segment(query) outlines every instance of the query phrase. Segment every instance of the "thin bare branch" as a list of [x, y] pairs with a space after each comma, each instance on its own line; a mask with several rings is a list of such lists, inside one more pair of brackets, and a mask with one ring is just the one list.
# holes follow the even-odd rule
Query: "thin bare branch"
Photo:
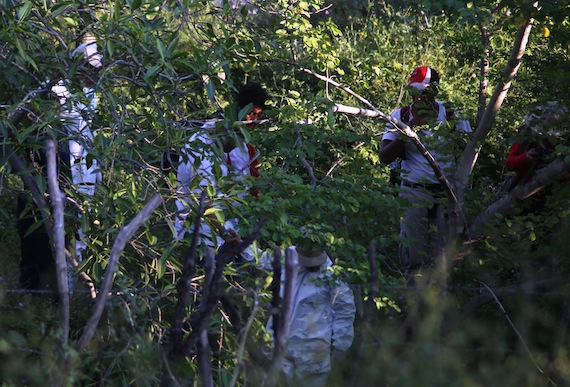
[[[276, 313], [280, 310], [281, 306], [281, 298], [282, 298], [280, 293], [281, 289], [282, 269], [281, 258], [282, 258], [280, 249], [276, 247], [274, 250], [273, 263], [272, 261], [273, 274], [273, 278], [270, 287], [272, 295], [272, 302], [271, 300], [272, 310]], [[280, 334], [280, 320], [276, 314], [272, 320], [272, 327], [274, 337]]]
[[235, 333], [239, 334], [244, 327], [240, 317], [240, 313], [238, 309], [231, 299], [226, 291], [222, 289], [220, 297], [220, 301], [224, 310], [227, 315], [230, 322], [232, 328]]
[[281, 369], [284, 357], [286, 353], [292, 309], [293, 305], [294, 297], [293, 293], [295, 288], [299, 266], [297, 251], [291, 247], [286, 250], [285, 258], [286, 257], [285, 279], [282, 304], [279, 313], [273, 317], [279, 319], [279, 330], [276, 335], [274, 333], [274, 348], [272, 361], [267, 378], [267, 384], [270, 386], [276, 385]]
[[445, 176], [436, 160], [420, 141], [417, 135], [409, 126], [389, 115], [387, 115], [375, 109], [371, 110], [348, 106], [340, 104], [335, 104], [333, 107], [333, 111], [347, 114], [354, 114], [363, 115], [369, 117], [377, 117], [391, 124], [399, 131], [410, 138], [419, 151], [426, 159], [429, 163], [438, 179], [444, 188], [447, 195], [449, 208], [452, 213], [459, 211], [459, 205], [455, 194], [449, 182]]
[[[333, 164], [329, 169], [325, 175], [327, 177], [329, 177], [332, 172], [346, 159], [347, 155], [345, 155], [341, 157], [336, 161]], [[355, 150], [356, 150], [366, 144], [363, 142], [361, 142], [352, 147], [353, 152]]]
[[60, 327], [62, 331], [62, 348], [66, 348], [69, 337], [70, 305], [69, 300], [68, 269], [66, 261], [65, 244], [64, 217], [64, 195], [59, 188], [56, 148], [56, 142], [52, 139], [47, 139], [46, 144], [48, 185], [51, 201], [53, 208], [53, 217], [54, 221], [52, 239], [52, 250], [54, 254], [56, 266], [59, 298]]
[[472, 140], [467, 143], [461, 159], [454, 176], [454, 180], [459, 201], [462, 203], [470, 174], [480, 146], [484, 141], [488, 134], [504, 100], [519, 69], [534, 21], [531, 19], [524, 25], [519, 28], [512, 48], [509, 60], [503, 73], [503, 79], [496, 86], [493, 94], [480, 120], [479, 124], [474, 131]]
[[59, 32], [58, 32], [53, 28], [51, 23], [44, 18], [37, 10], [32, 10], [32, 14], [43, 24], [45, 28], [45, 32], [53, 36], [59, 43], [63, 48], [67, 49], [67, 45], [66, 43]]
[[197, 244], [200, 237], [200, 228], [201, 220], [207, 205], [207, 192], [203, 190], [200, 197], [200, 201], [193, 227], [193, 235], [191, 244], [186, 253], [181, 277], [176, 286], [177, 290], [177, 300], [174, 311], [174, 315], [170, 333], [168, 359], [172, 361], [180, 361], [184, 356], [184, 351], [182, 337], [182, 326], [187, 314], [186, 310], [191, 292], [192, 284], [192, 280], [196, 271], [196, 260], [197, 256], [196, 251]]
[[[524, 339], [521, 334], [512, 321], [509, 316], [505, 309], [497, 297], [491, 289], [491, 288], [484, 283], [480, 281], [478, 281], [491, 295], [501, 310], [506, 319], [513, 330], [522, 343], [525, 349], [533, 363], [537, 369], [540, 373], [546, 376], [544, 372], [541, 368], [536, 361]], [[548, 380], [552, 385], [557, 386], [551, 378], [547, 376]]]
[[216, 265], [211, 279], [209, 288], [206, 293], [208, 297], [203, 297], [199, 310], [190, 316], [189, 320], [192, 330], [183, 345], [186, 353], [196, 347], [199, 334], [206, 325], [210, 318], [222, 294], [221, 287], [221, 283], [226, 265], [258, 238], [261, 230], [267, 221], [266, 219], [262, 219], [257, 225], [251, 234], [243, 238], [241, 243], [231, 246], [227, 249], [218, 253], [215, 258]]
[[340, 84], [329, 77], [324, 76], [316, 73], [308, 69], [304, 68], [300, 68], [300, 70], [315, 77], [344, 91], [351, 95], [363, 103], [367, 106], [372, 110], [378, 113], [383, 114], [374, 107], [374, 105], [364, 98], [347, 87]]
[[211, 366], [211, 362], [210, 358], [211, 354], [209, 342], [208, 337], [208, 332], [205, 326], [200, 333], [199, 338], [197, 345], [197, 352], [198, 366], [200, 378], [200, 385], [203, 387], [214, 387], [214, 384]]
[[493, 295], [496, 295], [497, 297], [502, 299], [510, 294], [515, 295], [531, 295], [544, 290], [549, 290], [570, 284], [570, 276], [566, 275], [567, 276], [559, 276], [543, 279], [534, 279], [520, 283], [491, 289], [493, 293], [484, 293], [480, 292], [472, 297], [468, 302], [464, 303], [461, 307], [461, 311], [462, 319], [466, 319], [470, 318], [472, 313], [482, 306], [493, 300]]
[[[36, 181], [30, 172], [28, 167], [25, 163], [8, 144], [4, 143], [2, 145], [2, 153], [8, 160], [13, 171], [20, 176], [26, 188], [29, 189], [40, 212], [48, 236], [53, 235], [52, 224], [50, 217], [49, 207], [44, 196], [40, 191]], [[20, 111], [11, 118], [12, 126], [17, 126], [26, 116], [25, 109]]]
[[106, 268], [100, 291], [97, 297], [93, 312], [88, 321], [87, 325], [83, 334], [77, 342], [76, 347], [78, 350], [82, 350], [92, 338], [94, 334], [106, 304], [109, 292], [112, 286], [113, 281], [117, 268], [119, 258], [127, 243], [142, 224], [148, 220], [156, 208], [162, 203], [162, 198], [157, 192], [145, 206], [140, 213], [136, 215], [130, 223], [122, 228], [114, 242], [108, 264]]
[[243, 358], [245, 351], [248, 335], [256, 316], [259, 309], [259, 301], [258, 294], [255, 290], [253, 293], [253, 308], [244, 329], [240, 331], [238, 336], [239, 344], [238, 348], [236, 352], [236, 362], [237, 364], [234, 370], [231, 381], [229, 385], [230, 387], [236, 385], [238, 379], [239, 373], [242, 368], [244, 363]]
[[368, 320], [372, 310], [375, 309], [375, 299], [378, 292], [378, 264], [376, 258], [376, 241], [370, 241], [368, 248], [368, 254], [367, 254], [370, 273], [370, 286], [369, 291], [367, 297], [367, 304], [362, 317], [363, 323], [366, 323]]
[[497, 220], [496, 215], [505, 213], [517, 203], [534, 194], [544, 187], [550, 184], [561, 176], [565, 172], [570, 171], [570, 160], [566, 161], [566, 157], [561, 157], [538, 171], [527, 183], [517, 186], [505, 196], [494, 202], [489, 206], [478, 214], [474, 221], [470, 225], [467, 231], [467, 236], [468, 240], [475, 240], [480, 236], [481, 230], [484, 224]]
[[[306, 169], [310, 179], [311, 179], [313, 188], [317, 186], [319, 184], [327, 185], [321, 180], [317, 179], [315, 175], [312, 167], [308, 161], [303, 157], [299, 155], [298, 158], [301, 163], [305, 168]], [[295, 132], [297, 136], [297, 141], [298, 143], [302, 143], [302, 138], [301, 134], [299, 130], [295, 130]]]

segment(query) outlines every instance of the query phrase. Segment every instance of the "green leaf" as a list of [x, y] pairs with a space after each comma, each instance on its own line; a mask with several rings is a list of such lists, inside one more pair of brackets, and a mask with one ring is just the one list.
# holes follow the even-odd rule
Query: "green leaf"
[[38, 68], [35, 61], [27, 54], [26, 50], [26, 46], [22, 40], [18, 38], [14, 41], [18, 49], [18, 52], [23, 59], [31, 65], [37, 70], [38, 70]]
[[28, 1], [26, 1], [18, 10], [18, 22], [20, 23], [26, 18], [27, 18], [33, 6], [32, 2]]
[[107, 51], [110, 57], [112, 57], [115, 49], [115, 45], [113, 41], [114, 40], [108, 40], [106, 44]]
[[161, 66], [162, 65], [156, 65], [154, 66], [153, 66], [147, 70], [144, 76], [145, 81], [149, 82], [150, 84], [150, 79], [160, 70]]
[[139, 9], [142, 3], [142, 0], [132, 0], [130, 6], [133, 11]]
[[214, 105], [216, 104], [215, 98], [216, 90], [214, 83], [211, 80], [205, 84], [206, 89], [208, 98], [211, 104]]
[[147, 231], [145, 234], [147, 238], [148, 242], [150, 245], [154, 245], [157, 244], [158, 240], [157, 236], [152, 234], [151, 233]]
[[157, 44], [157, 48], [162, 59], [163, 61], [165, 58], [165, 48], [164, 44], [161, 39], [157, 38], [156, 40]]
[[113, 9], [113, 19], [115, 20], [119, 20], [121, 16], [121, 2], [119, 1], [115, 1]]
[[331, 129], [334, 128], [335, 120], [334, 114], [332, 110], [332, 106], [328, 108], [327, 115], [327, 124]]
[[167, 49], [166, 52], [167, 56], [171, 56], [176, 47], [177, 46], [179, 41], [179, 37], [177, 35], [169, 44]]
[[102, 277], [102, 275], [104, 271], [100, 262], [94, 262], [91, 269], [91, 275], [95, 281], [100, 281]]
[[76, 20], [70, 17], [63, 17], [64, 22], [66, 23], [68, 27], [72, 27], [73, 28], [78, 27], [78, 24]]
[[163, 277], [166, 270], [166, 266], [165, 262], [161, 259], [154, 259], [154, 263], [158, 278], [162, 278]]

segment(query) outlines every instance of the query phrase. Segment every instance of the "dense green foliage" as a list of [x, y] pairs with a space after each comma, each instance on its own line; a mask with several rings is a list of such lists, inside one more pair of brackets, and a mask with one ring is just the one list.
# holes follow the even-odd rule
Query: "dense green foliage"
[[[512, 386], [570, 382], [568, 298], [568, 185], [555, 181], [542, 211], [531, 211], [537, 204], [529, 199], [485, 227], [483, 238], [464, 248], [455, 261], [445, 297], [435, 289], [425, 291], [427, 310], [418, 336], [407, 342], [399, 332], [406, 313], [405, 300], [414, 296], [405, 288], [398, 260], [398, 222], [406, 205], [388, 182], [389, 169], [378, 161], [378, 149], [385, 122], [370, 118], [332, 113], [333, 103], [364, 107], [352, 94], [321, 81], [308, 72], [329, 76], [386, 113], [407, 102], [406, 79], [416, 64], [431, 65], [442, 73], [440, 98], [461, 111], [475, 128], [479, 105], [480, 59], [487, 51], [490, 91], [502, 78], [518, 27], [532, 16], [536, 22], [517, 77], [484, 143], [471, 176], [464, 206], [467, 223], [501, 195], [497, 190], [504, 173], [504, 161], [517, 127], [531, 107], [555, 99], [570, 107], [568, 72], [569, 5], [552, 2], [539, 8], [495, 1], [381, 2], [357, 1], [274, 1], [242, 6], [238, 2], [120, 0], [113, 2], [0, 2], [1, 139], [22, 158], [26, 149], [42, 148], [46, 137], [64, 140], [54, 103], [41, 97], [37, 91], [45, 81], [67, 79], [77, 91], [81, 65], [70, 53], [86, 31], [96, 37], [106, 63], [95, 83], [99, 104], [92, 126], [97, 132], [92, 155], [100, 161], [103, 178], [95, 196], [89, 201], [70, 185], [63, 185], [67, 197], [84, 209], [80, 225], [69, 215], [68, 231], [80, 226], [90, 242], [79, 268], [99, 287], [118, 234], [158, 191], [165, 201], [137, 232], [122, 253], [111, 294], [97, 332], [85, 349], [74, 348], [92, 312], [91, 300], [80, 284], [72, 296], [69, 345], [62, 345], [56, 307], [42, 298], [25, 295], [17, 289], [19, 244], [15, 229], [15, 198], [23, 185], [4, 151], [1, 156], [0, 236], [0, 384], [113, 385], [158, 385], [168, 375], [175, 375], [183, 383], [199, 380], [195, 355], [177, 363], [167, 361], [167, 347], [189, 240], [175, 241], [173, 228], [176, 176], [161, 166], [165, 149], [181, 149], [192, 132], [184, 127], [185, 121], [224, 116], [216, 128], [222, 133], [241, 133], [260, 147], [263, 176], [248, 182], [260, 190], [260, 198], [232, 206], [243, 189], [231, 181], [220, 181], [227, 193], [228, 209], [240, 210], [219, 215], [243, 217], [243, 236], [266, 218], [257, 244], [267, 252], [294, 244], [304, 224], [320, 230], [336, 263], [335, 272], [353, 287], [358, 306], [355, 342], [345, 364], [339, 364], [332, 376], [333, 385], [491, 385]], [[241, 340], [230, 312], [220, 306], [208, 321], [215, 384], [258, 385], [267, 368]], [[223, 286], [242, 323], [252, 319], [247, 335], [260, 351], [264, 344], [270, 274], [248, 267], [227, 266]], [[266, 115], [271, 121], [248, 131], [236, 125], [235, 92], [248, 80], [260, 81], [272, 95]], [[187, 308], [188, 315], [198, 311], [204, 270], [201, 266], [192, 280], [193, 298]], [[372, 252], [379, 267], [375, 284], [367, 259]], [[25, 121], [13, 124], [13, 118], [22, 106], [30, 111]], [[47, 189], [44, 176], [33, 174], [42, 193]], [[481, 39], [481, 27], [491, 31], [488, 46]], [[380, 286], [374, 300], [367, 299], [373, 286]]]

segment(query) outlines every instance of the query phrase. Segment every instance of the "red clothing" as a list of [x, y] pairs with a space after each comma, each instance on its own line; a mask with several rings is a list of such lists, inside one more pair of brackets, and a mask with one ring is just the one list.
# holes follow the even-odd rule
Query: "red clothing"
[[250, 175], [254, 177], [259, 177], [260, 175], [259, 169], [260, 169], [261, 164], [258, 158], [258, 156], [257, 152], [254, 147], [250, 144], [246, 144], [248, 149], [248, 154], [250, 155], [252, 162], [251, 160], [250, 169]]
[[522, 149], [522, 145], [516, 140], [512, 145], [506, 160], [506, 169], [509, 171], [516, 171], [522, 179], [533, 169], [533, 162], [527, 158], [527, 154], [530, 148], [524, 151]]

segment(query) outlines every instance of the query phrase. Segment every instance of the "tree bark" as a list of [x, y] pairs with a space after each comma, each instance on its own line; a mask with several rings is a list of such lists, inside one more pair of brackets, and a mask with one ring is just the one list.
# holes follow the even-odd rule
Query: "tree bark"
[[48, 185], [51, 201], [53, 208], [53, 217], [54, 221], [53, 228], [53, 233], [51, 237], [51, 245], [56, 265], [59, 298], [60, 327], [62, 330], [62, 349], [67, 346], [69, 331], [70, 308], [69, 301], [68, 269], [65, 250], [64, 213], [64, 196], [59, 188], [56, 150], [57, 146], [55, 140], [50, 139], [46, 141]]
[[182, 328], [185, 317], [186, 319], [188, 302], [192, 285], [192, 280], [196, 271], [196, 249], [199, 238], [200, 225], [202, 217], [206, 207], [206, 201], [207, 195], [205, 190], [203, 190], [200, 197], [199, 205], [194, 223], [193, 234], [192, 240], [184, 259], [182, 275], [176, 286], [177, 292], [177, 301], [175, 307], [173, 320], [170, 331], [168, 357], [172, 361], [180, 361], [184, 356]]
[[495, 119], [517, 73], [528, 42], [528, 40], [533, 23], [533, 19], [530, 19], [526, 24], [518, 29], [515, 41], [510, 56], [508, 63], [503, 73], [503, 80], [496, 85], [494, 92], [482, 116], [479, 124], [474, 131], [472, 140], [468, 142], [466, 146], [454, 176], [454, 181], [459, 203], [463, 203], [466, 189], [470, 174], [480, 146], [484, 141], [490, 131]]
[[253, 232], [242, 240], [239, 244], [217, 254], [215, 258], [215, 267], [210, 278], [204, 280], [209, 284], [208, 288], [205, 292], [199, 310], [190, 316], [189, 320], [192, 330], [184, 343], [185, 353], [196, 347], [197, 341], [199, 338], [199, 333], [204, 329], [216, 306], [222, 294], [221, 288], [221, 281], [223, 277], [225, 267], [234, 257], [240, 253], [258, 238], [261, 229], [266, 222], [265, 218], [264, 220], [260, 221]]
[[[282, 271], [281, 258], [282, 258], [280, 249], [276, 247], [274, 250], [273, 263], [272, 262], [273, 273], [273, 277], [272, 282], [270, 287], [272, 295], [272, 301], [271, 303], [273, 311], [279, 311], [281, 307], [282, 301], [280, 292], [281, 286]], [[274, 337], [280, 336], [280, 319], [275, 317], [272, 321], [272, 326]]]
[[481, 229], [483, 225], [496, 219], [496, 214], [504, 214], [517, 203], [532, 195], [558, 178], [565, 172], [570, 171], [570, 157], [566, 161], [564, 156], [536, 172], [534, 176], [529, 181], [524, 184], [517, 186], [506, 195], [493, 203], [485, 209], [481, 211], [470, 225], [465, 236], [468, 241], [476, 240], [481, 235]]
[[267, 376], [266, 385], [271, 386], [277, 385], [282, 366], [283, 360], [287, 350], [287, 346], [291, 316], [291, 312], [293, 307], [294, 298], [293, 294], [297, 278], [298, 268], [298, 256], [296, 251], [292, 248], [287, 248], [285, 256], [285, 277], [282, 302], [278, 314], [274, 315], [274, 319], [278, 319], [279, 330], [274, 333], [274, 341], [273, 356], [270, 368]]

